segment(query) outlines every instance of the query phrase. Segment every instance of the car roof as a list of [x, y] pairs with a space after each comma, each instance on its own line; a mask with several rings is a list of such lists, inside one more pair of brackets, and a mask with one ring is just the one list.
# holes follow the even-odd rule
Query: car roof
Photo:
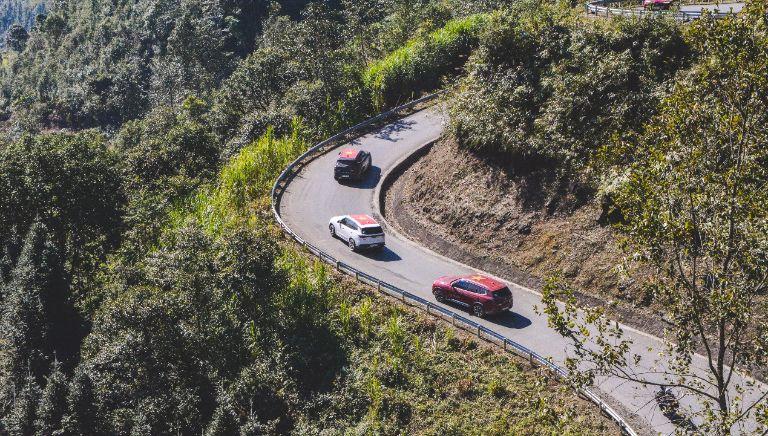
[[355, 215], [350, 215], [350, 218], [362, 227], [373, 226], [378, 226], [378, 223], [371, 216], [364, 214], [357, 214]]
[[490, 291], [495, 291], [506, 287], [506, 284], [500, 282], [496, 280], [486, 276], [478, 274], [469, 275], [459, 276], [458, 279], [465, 279], [480, 285], [484, 287]]
[[342, 150], [339, 154], [339, 158], [342, 159], [356, 159], [360, 151], [355, 149], [349, 148], [347, 148]]

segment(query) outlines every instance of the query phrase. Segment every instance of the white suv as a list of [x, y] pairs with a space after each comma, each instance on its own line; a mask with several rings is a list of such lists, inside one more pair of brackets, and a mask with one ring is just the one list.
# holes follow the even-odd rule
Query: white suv
[[331, 218], [329, 225], [329, 230], [332, 237], [337, 237], [348, 243], [350, 250], [355, 251], [368, 248], [382, 248], [385, 244], [385, 239], [382, 227], [371, 217], [367, 215], [344, 215]]

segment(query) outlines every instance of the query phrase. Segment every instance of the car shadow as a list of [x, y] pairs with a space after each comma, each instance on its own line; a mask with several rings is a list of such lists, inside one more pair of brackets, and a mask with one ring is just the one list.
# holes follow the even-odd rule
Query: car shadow
[[379, 250], [366, 251], [362, 251], [359, 253], [370, 259], [383, 262], [392, 262], [402, 260], [402, 258], [396, 253], [385, 246]]
[[[495, 324], [514, 329], [523, 329], [532, 325], [532, 321], [528, 318], [518, 313], [509, 310], [496, 314], [487, 315], [484, 319]], [[469, 308], [460, 304], [450, 301], [443, 303], [452, 308], [461, 310], [474, 317]]]
[[510, 311], [506, 311], [499, 314], [489, 316], [488, 319], [490, 321], [508, 328], [519, 329], [523, 329], [530, 326], [533, 323], [530, 319], [516, 312]]
[[374, 165], [370, 169], [366, 174], [365, 178], [359, 181], [349, 180], [339, 180], [339, 183], [345, 186], [358, 189], [371, 189], [375, 188], [378, 184], [380, 180], [381, 176], [381, 168]]

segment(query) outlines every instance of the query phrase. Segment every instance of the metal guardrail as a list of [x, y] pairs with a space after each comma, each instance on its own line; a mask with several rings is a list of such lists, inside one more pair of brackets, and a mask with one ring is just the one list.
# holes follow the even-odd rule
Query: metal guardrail
[[[305, 165], [317, 157], [341, 145], [363, 129], [383, 120], [393, 117], [402, 112], [413, 109], [417, 105], [434, 100], [446, 91], [441, 91], [413, 101], [373, 117], [313, 146], [286, 167], [276, 180], [271, 191], [271, 208], [275, 219], [284, 232], [324, 262], [334, 266], [337, 270], [354, 277], [358, 281], [374, 287], [378, 290], [408, 305], [422, 308], [429, 314], [450, 322], [453, 326], [474, 334], [479, 338], [493, 343], [512, 353], [529, 360], [532, 364], [540, 364], [561, 378], [567, 380], [568, 372], [548, 359], [528, 348], [484, 326], [461, 315], [368, 274], [340, 261], [304, 240], [292, 230], [282, 219], [278, 210], [280, 198], [291, 178]], [[589, 389], [579, 388], [578, 392], [601, 409], [602, 413], [617, 423], [624, 433], [630, 436], [638, 435], [623, 418], [597, 395]]]
[[[615, 3], [622, 0], [597, 0], [585, 3], [587, 13], [602, 16], [627, 16], [632, 17], [655, 16], [669, 16], [678, 21], [686, 22], [698, 19], [703, 15], [701, 11], [664, 11], [641, 9], [630, 9], [610, 7], [610, 3]], [[731, 15], [731, 12], [718, 12], [711, 14], [716, 18], [720, 19]]]

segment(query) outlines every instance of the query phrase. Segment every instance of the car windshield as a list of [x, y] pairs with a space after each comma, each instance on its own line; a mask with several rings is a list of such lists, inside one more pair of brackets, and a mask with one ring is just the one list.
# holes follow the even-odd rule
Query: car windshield
[[370, 227], [362, 228], [362, 233], [366, 235], [371, 235], [384, 233], [381, 227], [379, 226], [374, 226], [376, 227]]
[[493, 296], [496, 298], [506, 298], [511, 296], [511, 291], [506, 287], [505, 287], [501, 289], [493, 292]]

